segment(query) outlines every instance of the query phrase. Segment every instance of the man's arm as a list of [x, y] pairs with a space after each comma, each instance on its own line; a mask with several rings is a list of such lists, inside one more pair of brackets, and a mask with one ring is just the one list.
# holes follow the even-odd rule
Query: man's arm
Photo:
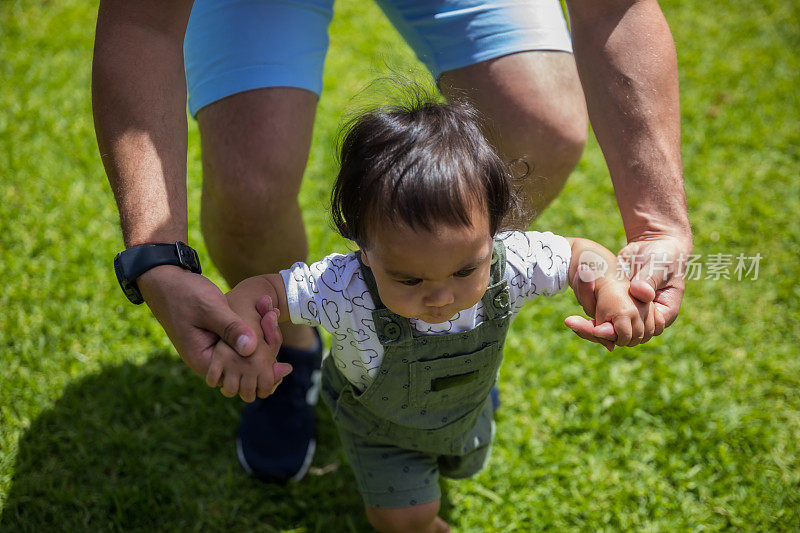
[[[656, 291], [656, 307], [669, 326], [677, 317], [683, 293], [684, 281], [677, 276], [679, 256], [691, 253], [692, 241], [683, 182], [680, 148], [680, 112], [676, 54], [673, 39], [656, 0], [568, 0], [575, 58], [586, 97], [591, 122], [608, 165], [629, 244], [619, 253], [623, 256], [665, 254], [669, 267], [662, 270], [643, 268], [635, 279], [647, 280]], [[634, 261], [634, 267], [646, 266], [639, 261]]]
[[[187, 127], [185, 106], [186, 96], [182, 49], [184, 35], [192, 4], [191, 0], [164, 2], [153, 0], [132, 2], [124, 0], [102, 0], [99, 9], [95, 42], [92, 78], [92, 96], [95, 125], [100, 153], [119, 209], [123, 236], [127, 248], [143, 243], [187, 241], [186, 174]], [[146, 301], [186, 363], [197, 373], [205, 375], [213, 346], [220, 337], [245, 355], [255, 349], [255, 333], [232, 312], [220, 290], [206, 278], [174, 266], [159, 266], [138, 277], [137, 283]]]
[[187, 127], [185, 106], [186, 96], [182, 49], [183, 38], [192, 2], [133, 2], [114, 0], [103, 0], [99, 7], [92, 72], [92, 97], [96, 132], [102, 160], [119, 208], [125, 247], [151, 242], [187, 241], [186, 176]]

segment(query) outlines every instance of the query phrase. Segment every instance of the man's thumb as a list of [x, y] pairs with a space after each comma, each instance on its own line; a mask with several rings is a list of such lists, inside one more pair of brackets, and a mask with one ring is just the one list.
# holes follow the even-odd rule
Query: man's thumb
[[243, 356], [251, 355], [255, 351], [256, 345], [256, 338], [252, 329], [235, 313], [229, 307], [218, 307], [207, 315], [206, 324], [203, 325], [204, 328], [216, 334], [227, 344]]
[[649, 303], [655, 299], [654, 281], [650, 278], [646, 278], [645, 280], [632, 280], [630, 285], [629, 292], [632, 297], [644, 303]]
[[645, 303], [653, 301], [658, 290], [665, 285], [667, 274], [667, 270], [663, 264], [659, 264], [656, 260], [657, 258], [654, 254], [649, 260], [635, 269], [635, 273], [631, 279], [630, 292], [631, 296]]

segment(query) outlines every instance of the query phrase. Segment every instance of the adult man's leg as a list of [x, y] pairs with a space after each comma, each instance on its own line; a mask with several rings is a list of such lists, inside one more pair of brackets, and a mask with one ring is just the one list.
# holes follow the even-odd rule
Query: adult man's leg
[[507, 161], [521, 159], [527, 163], [530, 171], [525, 181], [524, 189], [535, 218], [560, 192], [568, 176], [580, 159], [587, 138], [588, 121], [584, 97], [572, 54], [564, 52], [544, 51], [527, 51], [508, 55], [445, 72], [440, 76], [438, 83], [443, 93], [450, 98], [468, 98], [488, 120], [487, 134]]
[[[308, 156], [317, 101], [322, 89], [322, 71], [328, 44], [327, 29], [333, 14], [333, 0], [297, 0], [286, 2], [195, 0], [184, 41], [184, 55], [190, 113], [197, 117], [201, 134], [204, 176], [201, 220], [203, 232], [212, 258], [231, 286], [247, 276], [278, 271], [306, 258], [307, 244], [297, 196]], [[312, 458], [315, 444], [313, 412], [321, 360], [321, 345], [315, 331], [305, 326], [282, 328], [284, 342], [277, 359], [293, 364], [293, 371], [267, 400], [258, 399], [244, 408], [236, 451], [245, 470], [260, 478], [278, 481], [302, 478]]]
[[[224, 98], [201, 109], [197, 115], [201, 135], [204, 178], [201, 217], [203, 232], [210, 255], [231, 286], [249, 276], [278, 271], [306, 258], [307, 242], [297, 197], [309, 152], [317, 95], [304, 89], [277, 87], [247, 91]], [[309, 326], [289, 325], [281, 327], [285, 344], [278, 356], [295, 368], [271, 397], [248, 405], [243, 415], [237, 448], [243, 467], [257, 477], [279, 481], [301, 478], [310, 463], [314, 450], [312, 405], [315, 401], [315, 376], [320, 364], [319, 338]]]

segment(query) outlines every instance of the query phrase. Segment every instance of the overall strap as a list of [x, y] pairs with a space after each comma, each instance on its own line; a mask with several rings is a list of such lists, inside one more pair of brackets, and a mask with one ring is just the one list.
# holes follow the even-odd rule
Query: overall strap
[[385, 308], [385, 306], [382, 302], [379, 295], [376, 282], [373, 274], [370, 268], [363, 263], [361, 250], [355, 252], [357, 258], [366, 284], [375, 305], [376, 310]]
[[495, 239], [492, 260], [490, 280], [490, 284], [482, 298], [483, 308], [487, 319], [491, 321], [498, 320], [503, 320], [507, 317], [510, 310], [509, 294], [506, 281], [504, 279], [504, 275], [506, 267], [506, 252], [504, 242], [499, 239]]
[[413, 333], [411, 325], [408, 319], [395, 314], [384, 305], [380, 298], [374, 276], [370, 268], [364, 264], [361, 258], [361, 252], [357, 250], [356, 255], [358, 259], [364, 279], [373, 301], [375, 308], [372, 312], [373, 321], [378, 338], [382, 345], [395, 344], [407, 342], [413, 339]]
[[493, 254], [491, 264], [490, 285], [494, 285], [501, 282], [504, 276], [506, 265], [506, 251], [504, 243], [501, 239], [495, 238], [493, 245]]

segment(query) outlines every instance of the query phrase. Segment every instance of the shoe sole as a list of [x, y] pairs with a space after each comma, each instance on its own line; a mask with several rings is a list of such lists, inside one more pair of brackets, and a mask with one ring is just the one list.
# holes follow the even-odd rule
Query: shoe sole
[[312, 438], [309, 443], [306, 455], [300, 469], [295, 475], [290, 478], [291, 481], [296, 482], [300, 481], [304, 477], [311, 465], [315, 451], [316, 445], [316, 441]]
[[[295, 474], [287, 479], [293, 482], [299, 482], [306, 474], [311, 465], [315, 451], [316, 445], [316, 440], [312, 438], [309, 442], [306, 455], [300, 468]], [[250, 476], [258, 479], [261, 478], [252, 468], [248, 463], [244, 454], [241, 439], [237, 437], [236, 442], [236, 451], [239, 462], [245, 472]], [[287, 480], [275, 477], [264, 476], [268, 478], [284, 482]]]

